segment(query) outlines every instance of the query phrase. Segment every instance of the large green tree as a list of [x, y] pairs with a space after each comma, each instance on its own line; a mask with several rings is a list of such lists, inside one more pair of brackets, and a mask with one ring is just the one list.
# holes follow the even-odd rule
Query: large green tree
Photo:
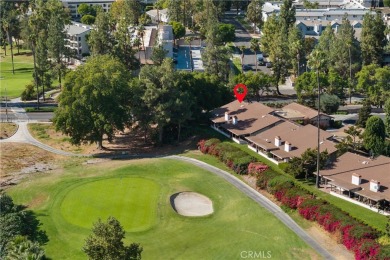
[[59, 106], [55, 113], [53, 121], [57, 129], [65, 134], [69, 135], [73, 144], [79, 144], [83, 142], [96, 142], [100, 150], [102, 148], [103, 136], [106, 135], [110, 141], [116, 129], [123, 130], [124, 126], [129, 120], [130, 115], [128, 104], [131, 94], [129, 86], [129, 74], [123, 64], [113, 57], [106, 55], [98, 56], [89, 59], [86, 64], [69, 73], [65, 78], [64, 87], [59, 99]]
[[370, 64], [372, 65], [363, 66], [362, 70], [356, 74], [357, 80], [357, 89], [366, 94], [367, 94], [372, 104], [379, 107], [382, 107], [384, 103], [390, 96], [390, 67], [380, 67], [375, 64]]
[[360, 70], [361, 64], [361, 56], [360, 45], [355, 36], [354, 29], [349, 20], [345, 17], [344, 17], [341, 24], [338, 28], [333, 44], [332, 44], [330, 53], [331, 57], [332, 65], [337, 72], [345, 79], [352, 80], [356, 72]]
[[231, 79], [229, 85], [232, 89], [237, 83], [242, 83], [246, 85], [248, 89], [248, 96], [246, 96], [250, 99], [254, 98], [258, 101], [260, 101], [261, 96], [266, 93], [270, 93], [272, 89], [273, 85], [273, 80], [271, 76], [266, 74], [262, 72], [252, 73], [254, 72], [249, 72], [247, 73], [243, 73], [236, 76]]
[[98, 12], [95, 23], [95, 29], [89, 34], [88, 43], [91, 51], [91, 55], [101, 55], [111, 53], [113, 49], [114, 43], [114, 39], [112, 31], [113, 26], [112, 26], [109, 14], [104, 12]]
[[85, 241], [85, 245], [83, 246], [83, 250], [87, 255], [90, 260], [100, 260], [104, 259], [117, 260], [137, 260], [141, 259], [141, 254], [143, 250], [139, 244], [133, 243], [129, 246], [125, 246], [123, 240], [125, 237], [125, 232], [119, 221], [113, 217], [108, 217], [107, 222], [103, 222], [99, 219], [94, 224], [92, 230], [92, 234], [89, 235]]
[[54, 69], [58, 77], [59, 84], [61, 85], [62, 80], [64, 72], [66, 68], [64, 62], [64, 58], [68, 53], [67, 49], [65, 46], [65, 37], [66, 39], [65, 25], [70, 24], [70, 14], [67, 9], [63, 8], [62, 3], [55, 0], [49, 0], [47, 3], [50, 14], [50, 21], [48, 27], [48, 35], [47, 42], [49, 57], [55, 61]]
[[[318, 150], [309, 148], [299, 157], [295, 157], [291, 159], [288, 163], [286, 170], [287, 173], [290, 174], [296, 178], [303, 178], [308, 179], [309, 175], [316, 171], [317, 167], [317, 151]], [[324, 168], [329, 158], [329, 156], [327, 151], [322, 151], [320, 154], [320, 169]]]
[[134, 70], [139, 68], [140, 62], [136, 59], [135, 55], [135, 51], [133, 48], [133, 43], [131, 39], [131, 34], [129, 30], [129, 26], [123, 18], [118, 23], [114, 35], [115, 40], [114, 43], [114, 48], [111, 53], [116, 57], [125, 65], [128, 70]]
[[363, 65], [368, 65], [374, 63], [380, 65], [382, 64], [383, 56], [384, 52], [384, 48], [386, 45], [386, 36], [385, 32], [386, 26], [382, 18], [380, 12], [375, 15], [369, 13], [365, 13], [363, 20], [363, 26], [361, 36], [361, 43], [362, 57]]
[[[324, 53], [330, 54], [332, 50], [332, 47], [334, 43], [335, 39], [335, 35], [333, 29], [329, 26], [328, 25], [322, 33], [315, 48], [316, 49]], [[323, 64], [325, 71], [329, 71], [332, 65], [331, 55], [326, 55], [324, 60], [324, 64]]]
[[363, 134], [363, 144], [366, 149], [371, 152], [373, 156], [377, 156], [381, 154], [383, 152], [385, 140], [385, 126], [382, 119], [376, 116], [371, 116], [367, 121], [365, 130]]
[[262, 0], [252, 0], [248, 6], [246, 16], [248, 20], [252, 23], [253, 23], [254, 30], [254, 32], [256, 27], [260, 29], [262, 25], [263, 20], [262, 17], [262, 6], [264, 5], [264, 1]]

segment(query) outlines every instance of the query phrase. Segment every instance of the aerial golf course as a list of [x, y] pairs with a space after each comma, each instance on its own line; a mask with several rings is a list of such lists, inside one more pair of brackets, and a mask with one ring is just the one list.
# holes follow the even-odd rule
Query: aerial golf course
[[[274, 259], [319, 259], [314, 251], [270, 213], [261, 207], [223, 179], [209, 172], [187, 163], [166, 159], [144, 159], [142, 160], [101, 162], [93, 165], [74, 165], [53, 172], [38, 174], [9, 189], [8, 193], [12, 196], [16, 203], [27, 205], [35, 212], [43, 224], [41, 228], [46, 231], [49, 240], [45, 247], [46, 255], [52, 259], [87, 259], [82, 250], [85, 238], [90, 234], [92, 225], [99, 218], [105, 221], [110, 215], [118, 219], [126, 231], [126, 243], [133, 242], [140, 243], [144, 250], [142, 254], [142, 259], [239, 259], [241, 251], [271, 251]], [[207, 197], [212, 201], [214, 213], [201, 217], [185, 217], [178, 214], [172, 207], [170, 201], [171, 195], [183, 191], [194, 191]]]

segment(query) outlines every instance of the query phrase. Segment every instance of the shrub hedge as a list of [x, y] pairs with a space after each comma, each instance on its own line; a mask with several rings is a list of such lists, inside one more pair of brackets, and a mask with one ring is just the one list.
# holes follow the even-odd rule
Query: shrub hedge
[[283, 207], [287, 207], [291, 209], [297, 209], [300, 215], [304, 218], [311, 221], [315, 221], [329, 232], [339, 234], [341, 241], [348, 250], [354, 252], [355, 258], [359, 260], [374, 259], [390, 259], [390, 245], [382, 245], [377, 242], [380, 233], [367, 225], [362, 223], [355, 219], [345, 212], [333, 205], [328, 203], [324, 200], [316, 198], [314, 195], [300, 187], [296, 186], [290, 178], [279, 174], [270, 169], [267, 165], [256, 161], [256, 159], [240, 149], [228, 143], [223, 143], [218, 139], [213, 138], [208, 140], [201, 140], [198, 144], [198, 149], [204, 153], [213, 155], [217, 157], [229, 167], [239, 174], [249, 174], [257, 178], [256, 184], [258, 188], [266, 190], [273, 195], [281, 202]]

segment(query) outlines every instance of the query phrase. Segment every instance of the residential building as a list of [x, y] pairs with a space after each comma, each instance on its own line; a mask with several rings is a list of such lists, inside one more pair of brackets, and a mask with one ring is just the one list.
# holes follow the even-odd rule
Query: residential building
[[246, 143], [246, 137], [256, 134], [272, 127], [283, 121], [279, 118], [272, 115], [274, 109], [257, 102], [253, 102], [249, 103], [245, 101], [241, 103], [236, 100], [219, 108], [214, 109], [211, 113], [212, 128], [224, 135], [232, 139], [238, 143]]
[[83, 55], [86, 55], [90, 53], [86, 38], [92, 29], [91, 26], [79, 23], [73, 22], [71, 22], [71, 24], [66, 26], [65, 28], [67, 37], [66, 40], [66, 44], [65, 46], [73, 51], [75, 55], [78, 59], [81, 59]]
[[365, 14], [368, 13], [375, 14], [375, 12], [368, 9], [338, 9], [329, 8], [325, 9], [296, 9], [296, 21], [312, 20], [312, 21], [316, 20], [323, 21], [321, 20], [330, 21], [337, 21], [341, 22], [345, 16], [349, 21], [362, 21]]
[[[294, 102], [285, 106], [280, 109], [276, 110], [274, 114], [278, 116], [287, 120], [293, 121], [304, 125], [311, 124], [317, 126], [317, 121], [318, 111], [306, 106]], [[332, 117], [324, 113], [320, 113], [320, 126], [324, 128], [329, 127]]]
[[323, 184], [327, 186], [331, 194], [351, 202], [373, 210], [388, 213], [390, 204], [390, 157], [380, 156], [376, 158], [369, 158], [353, 153], [348, 152], [341, 156], [328, 168], [320, 171], [320, 176]]
[[[317, 128], [309, 124], [304, 126], [287, 121], [283, 121], [283, 122], [273, 127], [255, 135], [246, 137], [248, 144], [248, 148], [254, 151], [277, 164], [283, 162], [287, 162], [294, 157], [300, 157], [308, 148], [317, 149], [318, 142], [317, 135]], [[327, 151], [330, 156], [334, 157], [336, 150], [335, 143], [331, 141], [333, 135], [320, 129], [320, 151]]]
[[[297, 27], [302, 33], [303, 36], [308, 37], [313, 37], [317, 39], [319, 38], [319, 37], [326, 28], [328, 26], [329, 26], [337, 33], [338, 29], [340, 25], [341, 27], [342, 21], [337, 20], [333, 21], [319, 20], [300, 20], [295, 23]], [[360, 20], [356, 20], [351, 22], [352, 27], [353, 26], [357, 40], [360, 40], [362, 28], [362, 21]]]
[[69, 8], [72, 19], [80, 20], [81, 16], [77, 11], [78, 7], [82, 4], [87, 4], [91, 6], [100, 6], [104, 12], [108, 12], [110, 10], [112, 3], [116, 0], [61, 0], [61, 1], [65, 7]]
[[146, 12], [146, 14], [147, 14], [151, 17], [152, 21], [157, 22], [169, 23], [168, 9], [156, 10], [158, 9], [153, 9]]

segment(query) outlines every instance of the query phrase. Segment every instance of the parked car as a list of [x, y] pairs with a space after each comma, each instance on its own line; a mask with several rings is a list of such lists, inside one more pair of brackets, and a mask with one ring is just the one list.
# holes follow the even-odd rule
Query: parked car
[[267, 63], [263, 60], [259, 61], [258, 60], [258, 65], [261, 66], [265, 66], [266, 64]]
[[243, 65], [242, 67], [243, 71], [246, 71], [251, 70], [251, 66], [247, 65]]
[[267, 68], [272, 68], [272, 63], [271, 62], [267, 62], [266, 65]]

